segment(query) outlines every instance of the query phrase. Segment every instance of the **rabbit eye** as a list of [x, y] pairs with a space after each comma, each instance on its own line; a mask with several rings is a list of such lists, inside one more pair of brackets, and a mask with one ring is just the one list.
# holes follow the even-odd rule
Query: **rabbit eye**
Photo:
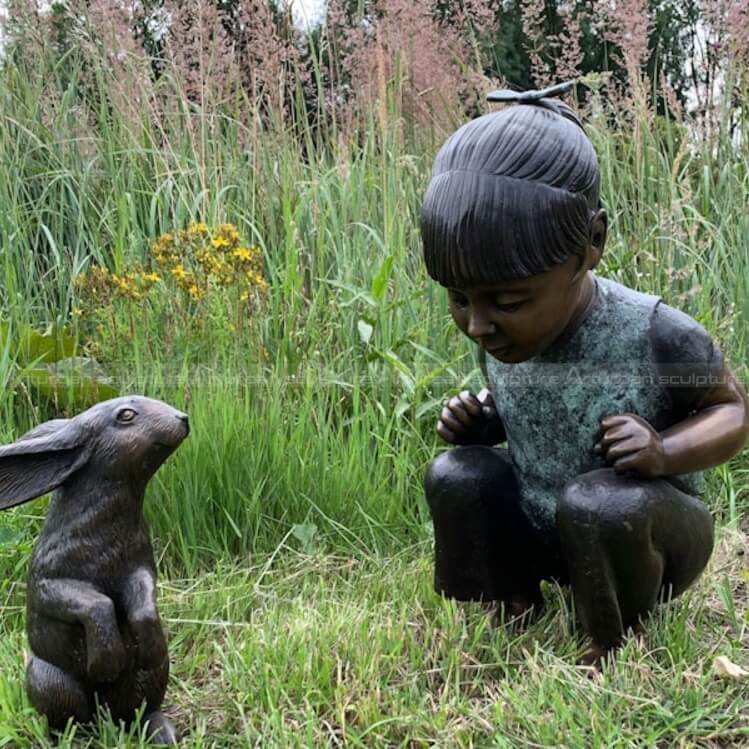
[[126, 408], [119, 411], [117, 415], [117, 420], [121, 422], [129, 422], [133, 420], [137, 413], [134, 409]]

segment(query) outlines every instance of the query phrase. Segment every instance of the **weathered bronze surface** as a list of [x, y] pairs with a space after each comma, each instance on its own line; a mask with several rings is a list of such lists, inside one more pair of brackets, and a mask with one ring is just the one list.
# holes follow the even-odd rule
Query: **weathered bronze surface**
[[[704, 569], [713, 547], [713, 520], [700, 498], [703, 470], [724, 462], [740, 450], [749, 435], [747, 396], [704, 328], [657, 298], [594, 275], [606, 245], [608, 218], [600, 203], [598, 162], [580, 121], [564, 103], [543, 97], [555, 89], [513, 97], [520, 104], [473, 120], [450, 137], [437, 156], [421, 216], [425, 258], [429, 274], [447, 289], [450, 313], [458, 328], [480, 347], [488, 387], [476, 396], [466, 391], [450, 399], [440, 414], [436, 432], [456, 448], [438, 456], [427, 472], [425, 489], [435, 528], [436, 590], [453, 598], [500, 601], [514, 615], [541, 603], [540, 580], [552, 579], [571, 584], [580, 623], [593, 641], [587, 660], [595, 661], [620, 642], [628, 627], [637, 627], [659, 600], [682, 593]], [[513, 101], [505, 91], [496, 100]]]
[[70, 718], [83, 723], [94, 718], [97, 701], [109, 709], [115, 720], [131, 721], [142, 707], [155, 742], [176, 744], [175, 729], [160, 711], [169, 670], [167, 646], [156, 605], [156, 572], [153, 551], [143, 513], [144, 493], [149, 480], [189, 433], [188, 416], [159, 401], [135, 395], [102, 402], [71, 419], [54, 420], [38, 426], [11, 445], [0, 447], [0, 509], [9, 508], [54, 490], [47, 517], [33, 551], [28, 580], [27, 629], [32, 655], [27, 670], [27, 692], [34, 707], [48, 718], [49, 726], [62, 729]]

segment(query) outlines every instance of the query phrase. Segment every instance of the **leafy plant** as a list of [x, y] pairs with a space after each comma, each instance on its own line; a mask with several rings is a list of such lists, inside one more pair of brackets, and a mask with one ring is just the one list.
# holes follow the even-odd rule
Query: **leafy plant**
[[0, 323], [0, 347], [13, 363], [13, 378], [20, 387], [32, 391], [33, 398], [41, 398], [51, 403], [56, 410], [79, 410], [100, 401], [117, 395], [117, 390], [112, 381], [93, 358], [79, 355], [77, 337], [67, 329], [56, 324], [51, 324], [42, 332], [29, 327], [12, 328], [8, 322]]

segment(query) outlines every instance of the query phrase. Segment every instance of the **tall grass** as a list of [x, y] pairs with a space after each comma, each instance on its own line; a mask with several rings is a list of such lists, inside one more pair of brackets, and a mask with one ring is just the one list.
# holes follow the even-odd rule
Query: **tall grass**
[[[240, 343], [226, 330], [213, 329], [199, 356], [147, 346], [145, 326], [112, 353], [108, 362], [123, 392], [141, 391], [190, 410], [193, 434], [151, 485], [148, 508], [167, 562], [189, 573], [222, 557], [270, 552], [302, 526], [312, 528], [320, 548], [349, 553], [387, 553], [426, 536], [428, 525], [421, 495], [422, 470], [438, 448], [433, 426], [440, 401], [459, 388], [481, 384], [473, 353], [448, 320], [444, 295], [426, 276], [419, 257], [418, 210], [433, 156], [444, 134], [409, 127], [394, 104], [376, 110], [366, 127], [321, 141], [316, 130], [245, 119], [246, 108], [202, 107], [175, 93], [180, 87], [166, 75], [136, 119], [109, 106], [93, 112], [82, 104], [80, 81], [87, 79], [89, 101], [107, 102], [108, 73], [51, 56], [28, 65], [8, 63], [0, 72], [0, 250], [3, 312], [13, 328], [70, 320], [76, 275], [92, 261], [117, 270], [146, 257], [151, 241], [164, 231], [185, 226], [192, 219], [236, 224], [245, 238], [263, 248], [270, 287], [267, 303], [255, 312], [254, 338]], [[696, 317], [718, 338], [741, 374], [749, 340], [749, 229], [745, 206], [749, 144], [732, 142], [727, 134], [712, 142], [697, 142], [683, 123], [653, 117], [643, 105], [626, 124], [595, 108], [587, 120], [602, 166], [604, 199], [612, 220], [603, 273], [657, 294]], [[0, 413], [8, 439], [31, 422], [52, 414], [15, 380], [10, 348], [0, 360]], [[728, 485], [714, 480], [712, 503], [719, 515], [735, 522], [747, 492]], [[26, 524], [28, 508], [2, 518], [16, 529]]]

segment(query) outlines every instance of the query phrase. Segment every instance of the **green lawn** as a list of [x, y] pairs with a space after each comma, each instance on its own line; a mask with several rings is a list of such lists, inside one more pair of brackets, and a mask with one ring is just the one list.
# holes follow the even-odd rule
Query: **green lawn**
[[[184, 747], [320, 747], [324, 746], [411, 747], [740, 747], [749, 743], [749, 693], [745, 682], [718, 679], [713, 670], [713, 658], [723, 654], [735, 662], [746, 662], [746, 537], [724, 530], [711, 565], [699, 584], [681, 599], [660, 608], [644, 636], [631, 637], [600, 674], [574, 664], [583, 644], [575, 635], [568, 591], [550, 586], [544, 591], [548, 608], [543, 617], [524, 630], [500, 624], [479, 605], [448, 602], [432, 593], [428, 542], [389, 556], [365, 557], [303, 554], [284, 544], [274, 554], [251, 558], [196, 577], [161, 580], [161, 608], [169, 633], [173, 672], [166, 700], [167, 711], [184, 735]], [[93, 731], [71, 728], [55, 744], [46, 738], [44, 721], [33, 712], [24, 694], [23, 584], [4, 586], [0, 659], [0, 746], [146, 747], [140, 731], [119, 729], [104, 718]]]

